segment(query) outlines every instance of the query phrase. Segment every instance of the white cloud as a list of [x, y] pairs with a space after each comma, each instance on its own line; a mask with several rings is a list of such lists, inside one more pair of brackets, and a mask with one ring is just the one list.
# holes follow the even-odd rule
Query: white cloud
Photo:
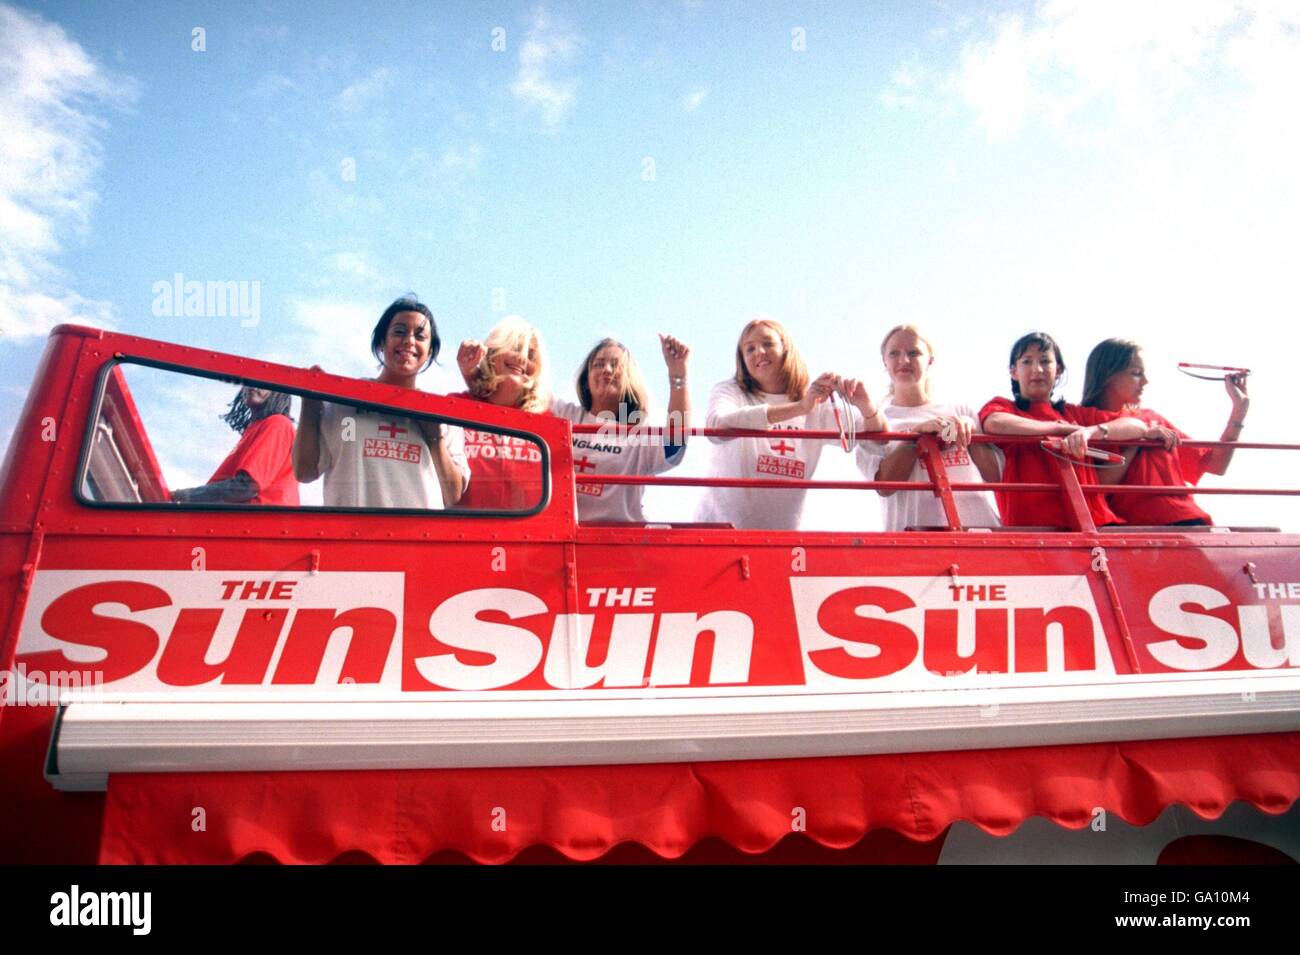
[[297, 300], [293, 304], [295, 322], [304, 328], [321, 336], [334, 336], [341, 331], [345, 333], [365, 329], [370, 321], [372, 308], [364, 304], [339, 302], [326, 300]]
[[926, 69], [913, 59], [899, 66], [892, 72], [890, 84], [880, 95], [881, 102], [887, 107], [891, 108], [916, 106], [918, 102], [918, 94], [923, 84], [929, 78]]
[[[1247, 365], [1255, 369], [1250, 430], [1256, 440], [1294, 441], [1287, 363], [1300, 345], [1293, 317], [1300, 286], [1294, 250], [1300, 246], [1300, 110], [1300, 8], [1293, 3], [1209, 2], [1117, 4], [1058, 1], [1019, 6], [1019, 14], [982, 18], [926, 48], [919, 82], [908, 66], [887, 88], [897, 102], [970, 129], [953, 161], [940, 159], [937, 177], [955, 198], [935, 229], [929, 270], [950, 277], [949, 288], [923, 297], [929, 314], [961, 316], [961, 327], [1023, 330], [1046, 325], [1064, 346], [1074, 375], [1064, 391], [1078, 398], [1085, 356], [1098, 339], [1116, 335], [1141, 342], [1153, 382], [1147, 400], [1198, 438], [1217, 438], [1229, 409], [1222, 389], [1183, 380], [1173, 369], [1177, 360]], [[1221, 523], [1295, 526], [1295, 507], [1273, 499], [1218, 497], [1201, 501]], [[1227, 477], [1206, 479], [1221, 486], [1280, 486], [1286, 463], [1273, 454], [1241, 452]], [[957, 394], [978, 395], [989, 384], [985, 374], [948, 365], [944, 375]], [[986, 369], [1005, 359], [998, 349], [969, 367]], [[1077, 151], [1081, 162], [1059, 161], [1061, 145]]]
[[[1071, 140], [1096, 134], [1109, 139], [1120, 129], [1141, 129], [1166, 120], [1185, 96], [1213, 86], [1250, 93], [1266, 87], [1293, 97], [1300, 58], [1300, 9], [1259, 0], [1151, 0], [1137, 5], [1121, 0], [1047, 0], [1022, 13], [1003, 14], [973, 27], [948, 78], [928, 84], [941, 98], [957, 102], [973, 113], [976, 124], [994, 143], [1013, 137], [1029, 123], [1039, 123]], [[909, 65], [896, 70], [883, 97], [891, 105], [913, 105], [919, 77]]]
[[323, 299], [319, 300], [296, 300], [291, 303], [293, 321], [304, 334], [296, 337], [290, 363], [301, 365], [320, 364], [328, 370], [342, 374], [364, 374], [373, 372], [374, 361], [367, 350], [371, 332], [378, 317], [374, 304]]
[[58, 322], [75, 321], [109, 324], [112, 308], [108, 302], [86, 300], [70, 288], [54, 262], [69, 237], [86, 231], [97, 196], [93, 185], [101, 165], [101, 148], [96, 134], [105, 125], [97, 110], [125, 106], [135, 99], [134, 83], [108, 75], [62, 28], [26, 11], [0, 4], [0, 141], [4, 142], [5, 160], [0, 165], [0, 328], [6, 341], [18, 341], [44, 335]]
[[704, 87], [691, 92], [684, 97], [683, 104], [684, 109], [689, 112], [696, 111], [708, 95], [708, 90]]
[[380, 67], [364, 78], [350, 85], [341, 92], [334, 102], [335, 107], [341, 111], [351, 113], [356, 112], [381, 95], [389, 86], [394, 76], [393, 70], [386, 67]]
[[301, 88], [298, 83], [283, 74], [276, 72], [270, 72], [262, 75], [248, 91], [248, 95], [261, 99], [269, 99], [288, 92], [301, 92]]
[[477, 143], [470, 143], [462, 147], [454, 145], [448, 147], [444, 150], [441, 160], [441, 169], [450, 172], [477, 173], [482, 153], [482, 147]]
[[330, 268], [337, 276], [371, 286], [392, 284], [391, 278], [376, 265], [366, 253], [348, 250], [334, 253], [328, 257]]
[[577, 79], [552, 77], [553, 66], [571, 59], [578, 45], [577, 38], [553, 27], [544, 10], [539, 7], [534, 11], [532, 24], [525, 40], [519, 47], [519, 67], [510, 91], [514, 96], [529, 105], [540, 109], [545, 124], [553, 127], [561, 121], [575, 102]]
[[[261, 357], [267, 360], [296, 367], [319, 365], [329, 373], [360, 378], [373, 378], [378, 372], [377, 362], [368, 350], [371, 334], [386, 303], [346, 301], [334, 299], [298, 299], [290, 303], [290, 316], [295, 328], [292, 342], [281, 341]], [[445, 367], [434, 364], [420, 377], [419, 387], [426, 391], [445, 393], [464, 390], [458, 375], [452, 373], [454, 361]], [[440, 323], [439, 330], [443, 338], [440, 360], [446, 364], [449, 354], [454, 360], [456, 342], [447, 341], [447, 327]]]
[[0, 282], [0, 332], [5, 340], [14, 341], [42, 337], [60, 323], [87, 324], [110, 329], [113, 325], [113, 310], [110, 302], [87, 299], [68, 289], [62, 289], [54, 296], [33, 290], [17, 290], [6, 283]]

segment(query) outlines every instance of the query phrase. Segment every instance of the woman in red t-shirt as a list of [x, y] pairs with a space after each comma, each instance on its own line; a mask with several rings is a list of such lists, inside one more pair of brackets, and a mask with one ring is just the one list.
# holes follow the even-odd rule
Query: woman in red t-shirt
[[172, 501], [188, 503], [236, 503], [298, 506], [299, 500], [298, 485], [293, 473], [291, 455], [295, 432], [289, 413], [290, 399], [289, 395], [249, 385], [240, 389], [223, 418], [230, 427], [241, 435], [240, 440], [204, 486], [171, 492]]
[[[1047, 333], [1037, 332], [1023, 336], [1012, 348], [1009, 369], [1014, 400], [998, 397], [988, 402], [978, 413], [985, 433], [1060, 438], [1062, 452], [1081, 459], [1090, 441], [1158, 437], [1172, 444], [1172, 436], [1137, 419], [1116, 413], [1052, 400], [1052, 394], [1067, 369], [1059, 345]], [[1070, 527], [1059, 493], [999, 492], [995, 492], [1004, 525]], [[1059, 483], [1059, 471], [1051, 457], [1035, 443], [1016, 443], [1005, 446], [1006, 463], [1002, 474], [1004, 482]], [[1098, 526], [1122, 523], [1121, 519], [1109, 509], [1102, 494], [1085, 494], [1094, 524]], [[1097, 471], [1085, 466], [1074, 468], [1081, 485], [1097, 485]]]
[[[1148, 382], [1140, 349], [1135, 342], [1111, 338], [1096, 345], [1089, 357], [1085, 374], [1083, 406], [1124, 414], [1164, 430], [1179, 439], [1188, 437], [1155, 411], [1141, 407], [1141, 395]], [[1126, 448], [1127, 470], [1116, 473], [1126, 485], [1163, 485], [1178, 487], [1197, 484], [1204, 473], [1224, 474], [1233, 456], [1233, 448], [1197, 449], [1180, 446], [1172, 448]], [[1190, 495], [1116, 494], [1108, 496], [1111, 509], [1127, 523], [1147, 525], [1212, 525], [1211, 516], [1199, 507]], [[1220, 441], [1238, 441], [1250, 403], [1244, 374], [1225, 375], [1225, 386], [1233, 407]]]
[[[470, 390], [463, 395], [495, 405], [541, 414], [549, 413], [551, 405], [546, 352], [541, 333], [518, 316], [508, 316], [492, 328], [483, 344], [473, 340], [462, 341], [457, 357], [458, 366]], [[543, 482], [541, 451], [535, 442], [496, 432], [466, 428], [465, 447], [471, 470], [471, 479], [457, 506], [464, 509], [527, 510], [540, 505]]]

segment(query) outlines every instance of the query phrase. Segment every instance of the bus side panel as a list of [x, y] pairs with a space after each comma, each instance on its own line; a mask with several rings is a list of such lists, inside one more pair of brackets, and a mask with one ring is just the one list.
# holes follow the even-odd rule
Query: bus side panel
[[38, 500], [56, 445], [66, 445], [75, 449], [80, 446], [84, 421], [66, 419], [69, 399], [78, 384], [89, 390], [91, 382], [75, 382], [75, 373], [84, 338], [76, 333], [63, 334], [57, 333], [51, 335], [41, 359], [0, 470], [0, 526], [32, 526], [38, 504]]
[[1183, 548], [1177, 551], [1150, 549], [1109, 549], [1109, 563], [1126, 611], [1142, 672], [1160, 672], [1172, 669], [1187, 672], [1253, 670], [1280, 670], [1300, 666], [1300, 570], [1296, 563], [1294, 546]]
[[4, 781], [0, 791], [0, 863], [92, 864], [97, 861], [104, 802], [104, 793], [66, 793], [57, 791], [42, 776], [56, 707], [44, 702], [29, 702], [22, 705], [7, 705], [4, 721], [0, 726], [0, 764], [3, 768]]

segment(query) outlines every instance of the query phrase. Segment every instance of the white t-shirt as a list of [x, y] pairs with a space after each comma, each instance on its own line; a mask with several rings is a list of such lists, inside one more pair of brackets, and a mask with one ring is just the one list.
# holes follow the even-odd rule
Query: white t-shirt
[[[324, 402], [321, 415], [318, 468], [324, 476], [323, 503], [327, 506], [354, 507], [441, 509], [445, 506], [430, 450], [415, 419], [359, 410], [351, 406]], [[465, 453], [462, 428], [442, 425], [442, 436], [452, 460], [467, 483], [470, 475]], [[352, 426], [346, 435], [344, 419], [352, 418]]]
[[[931, 491], [900, 491], [881, 499], [886, 531], [900, 531], [910, 526], [948, 526], [941, 500]], [[940, 416], [961, 416], [970, 418], [975, 424], [975, 432], [979, 433], [978, 418], [968, 405], [932, 402], [921, 406], [886, 405], [883, 410], [892, 432], [911, 432], [916, 426]], [[955, 492], [954, 498], [964, 526], [999, 527], [1000, 522], [991, 492]], [[953, 445], [942, 445], [942, 460], [949, 480], [954, 483], [972, 483], [984, 480], [968, 452]], [[856, 454], [857, 465], [868, 480], [875, 480], [880, 465], [888, 455], [905, 446], [906, 442], [860, 442]], [[919, 455], [910, 473], [904, 480], [929, 481], [929, 475]]]
[[[753, 478], [771, 480], [810, 480], [827, 440], [781, 437], [784, 429], [837, 430], [830, 402], [819, 403], [811, 414], [768, 425], [766, 405], [790, 403], [787, 394], [747, 393], [732, 378], [713, 386], [708, 404], [707, 427], [770, 430], [770, 437], [738, 438], [710, 438], [714, 444], [709, 476], [716, 478]], [[807, 489], [707, 488], [695, 515], [698, 522], [728, 523], [737, 528], [798, 529]], [[855, 429], [861, 433], [863, 423], [860, 414], [852, 408]]]
[[[577, 495], [576, 500], [579, 520], [586, 522], [645, 522], [642, 506], [644, 486], [592, 484], [583, 482], [583, 474], [635, 475], [644, 476], [659, 474], [681, 464], [686, 446], [666, 446], [658, 436], [646, 436], [633, 432], [620, 436], [616, 424], [611, 424], [607, 434], [573, 434], [574, 471]], [[555, 398], [552, 403], [552, 413], [573, 423], [600, 424], [605, 422], [577, 404]]]

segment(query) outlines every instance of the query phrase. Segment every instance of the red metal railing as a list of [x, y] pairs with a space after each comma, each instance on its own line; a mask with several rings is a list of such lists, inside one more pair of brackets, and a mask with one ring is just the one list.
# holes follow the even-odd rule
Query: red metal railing
[[[940, 498], [950, 530], [963, 530], [953, 493], [965, 491], [1006, 491], [1016, 493], [1062, 493], [1071, 531], [1096, 532], [1084, 494], [1120, 494], [1300, 496], [1300, 489], [1274, 488], [1203, 488], [1145, 485], [1084, 485], [1079, 482], [1073, 465], [1057, 458], [1061, 483], [975, 482], [949, 482], [936, 435], [876, 431], [857, 435], [859, 440], [877, 442], [905, 441], [917, 443], [932, 480], [926, 481], [833, 481], [743, 478], [694, 478], [659, 476], [583, 475], [583, 483], [610, 485], [644, 485], [678, 487], [748, 487], [770, 489], [881, 490], [909, 492], [928, 491]], [[751, 430], [747, 429], [691, 428], [684, 434], [709, 438], [803, 438], [839, 441], [839, 431], [800, 429]], [[642, 439], [659, 443], [668, 435], [677, 439], [683, 432], [650, 426], [627, 428], [606, 424], [572, 424], [573, 433]], [[1298, 444], [1260, 442], [1183, 441], [1184, 446], [1196, 448], [1230, 447], [1236, 450], [1273, 450], [1300, 451]], [[1042, 437], [1011, 435], [974, 435], [973, 442], [994, 444], [1041, 443]], [[1160, 442], [1152, 440], [1102, 441], [1104, 447], [1161, 447]]]

